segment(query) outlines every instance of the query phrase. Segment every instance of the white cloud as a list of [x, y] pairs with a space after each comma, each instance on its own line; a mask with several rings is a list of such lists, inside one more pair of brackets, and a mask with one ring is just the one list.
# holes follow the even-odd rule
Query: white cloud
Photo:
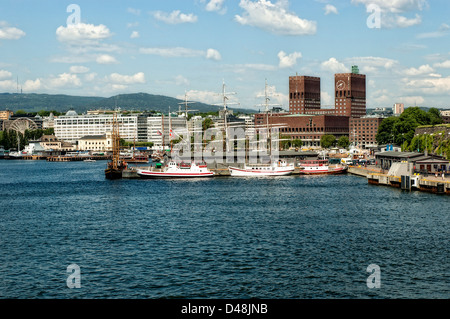
[[170, 58], [177, 57], [203, 57], [207, 59], [217, 60], [221, 60], [221, 55], [217, 50], [213, 49], [207, 49], [206, 51], [180, 47], [175, 47], [171, 48], [142, 48], [138, 51], [142, 54], [146, 54], [157, 55]]
[[330, 4], [327, 4], [324, 9], [325, 11], [325, 15], [328, 15], [332, 13], [334, 14], [338, 14], [338, 11], [336, 7]]
[[[267, 94], [270, 100], [268, 103], [271, 104], [279, 104], [276, 106], [281, 106], [284, 104], [288, 104], [289, 100], [288, 94], [284, 94], [277, 92], [276, 86], [272, 85], [267, 85]], [[255, 97], [260, 100], [262, 100], [261, 104], [257, 105], [261, 110], [265, 108], [265, 103], [266, 103], [264, 99], [266, 94], [265, 89], [255, 93]]]
[[425, 94], [445, 94], [447, 95], [450, 90], [450, 77], [440, 78], [431, 77], [427, 78], [422, 78], [414, 80], [410, 80], [406, 82], [405, 86], [415, 92], [421, 92]]
[[445, 36], [449, 34], [450, 32], [450, 26], [444, 23], [444, 24], [441, 25], [438, 30], [434, 32], [422, 33], [418, 34], [417, 37], [417, 38], [421, 39], [432, 38], [437, 38]]
[[227, 71], [239, 74], [245, 74], [251, 70], [262, 71], [275, 71], [277, 68], [275, 66], [266, 64], [234, 64], [232, 65], [225, 65], [224, 64], [223, 69]]
[[336, 73], [344, 73], [349, 72], [349, 70], [343, 63], [339, 62], [336, 58], [333, 57], [326, 61], [325, 61], [321, 64], [321, 68], [326, 71]]
[[[209, 0], [205, 7], [206, 11], [213, 12], [217, 12], [221, 14], [225, 14], [226, 12], [226, 8], [224, 8], [224, 4], [225, 0]], [[202, 0], [202, 3], [205, 3], [205, 0]]]
[[142, 48], [138, 51], [143, 54], [146, 54], [157, 55], [165, 57], [195, 57], [202, 56], [206, 53], [200, 50], [195, 50], [187, 48], [179, 47], [174, 47], [172, 48]]
[[417, 10], [421, 11], [424, 8], [428, 6], [427, 0], [367, 0], [352, 0], [351, 2], [355, 4], [362, 4], [366, 6], [373, 4], [377, 5], [382, 11], [386, 12], [395, 13], [399, 13]]
[[414, 18], [408, 18], [404, 16], [400, 15], [393, 15], [395, 16], [387, 15], [382, 17], [382, 26], [389, 28], [393, 28], [397, 27], [404, 28], [410, 27], [416, 25], [421, 24], [422, 20], [421, 16], [417, 14], [416, 14]]
[[97, 77], [97, 73], [93, 72], [92, 73], [86, 74], [84, 77], [85, 81], [90, 82], [95, 81], [93, 80]]
[[317, 30], [316, 22], [300, 18], [296, 15], [287, 11], [287, 2], [283, 0], [273, 3], [268, 0], [259, 0], [255, 1], [245, 0], [241, 0], [239, 6], [245, 11], [243, 15], [235, 15], [235, 19], [239, 24], [254, 26], [278, 35], [308, 35], [315, 34]]
[[127, 12], [132, 14], [135, 15], [139, 16], [141, 14], [141, 10], [139, 9], [137, 9], [129, 7], [128, 9], [127, 7]]
[[178, 75], [175, 77], [175, 81], [176, 85], [181, 86], [187, 86], [189, 85], [189, 81], [183, 76], [182, 75]]
[[145, 83], [145, 76], [143, 72], [140, 72], [133, 75], [123, 75], [116, 73], [112, 73], [108, 78], [108, 80], [115, 84], [130, 84]]
[[[334, 100], [333, 96], [329, 94], [329, 93], [325, 91], [321, 91], [321, 104], [324, 106], [333, 106]], [[323, 107], [326, 108], [328, 107]]]
[[90, 69], [88, 67], [82, 66], [71, 66], [70, 68], [70, 72], [72, 73], [76, 73], [78, 74], [83, 73], [87, 73]]
[[56, 31], [57, 38], [60, 42], [72, 44], [77, 45], [82, 45], [86, 44], [95, 43], [101, 40], [106, 39], [112, 36], [111, 32], [106, 26], [102, 24], [98, 25], [79, 23], [77, 24], [69, 25], [65, 27], [63, 26], [58, 27]]
[[421, 11], [428, 6], [427, 0], [394, 0], [396, 1], [388, 0], [352, 0], [352, 4], [362, 4], [366, 6], [366, 9], [370, 8], [371, 13], [372, 11], [371, 6], [375, 5], [380, 9], [381, 17], [381, 23], [382, 27], [391, 28], [399, 27], [401, 28], [405, 28], [420, 24], [422, 20], [421, 16], [417, 14], [412, 18], [408, 18], [400, 13], [403, 13], [415, 11]]
[[414, 68], [414, 67], [404, 70], [402, 73], [409, 76], [415, 76], [427, 74], [434, 72], [434, 70], [431, 66], [427, 64], [428, 65], [423, 65], [418, 68]]
[[12, 77], [12, 73], [8, 71], [4, 70], [0, 70], [0, 80], [2, 80], [7, 79]]
[[99, 64], [113, 64], [117, 63], [117, 61], [113, 56], [105, 54], [101, 54], [103, 55], [99, 55], [96, 59], [96, 62]]
[[75, 86], [79, 87], [82, 85], [81, 81], [76, 74], [64, 73], [60, 74], [56, 77], [52, 77], [49, 79], [45, 81], [47, 86], [51, 88], [58, 88], [70, 86], [71, 87]]
[[139, 38], [140, 36], [138, 31], [133, 31], [130, 36], [130, 38], [135, 39], [135, 38]]
[[437, 68], [450, 68], [450, 60], [446, 60], [446, 61], [439, 63], [435, 63], [433, 66]]
[[299, 52], [294, 52], [288, 55], [283, 51], [281, 51], [278, 53], [279, 63], [279, 67], [282, 68], [288, 68], [292, 67], [297, 64], [297, 59], [301, 58], [302, 56], [303, 55]]
[[414, 106], [423, 104], [425, 101], [425, 99], [421, 96], [404, 96], [397, 99], [399, 100], [406, 105]]
[[35, 92], [39, 90], [42, 86], [41, 79], [37, 79], [35, 80], [26, 80], [22, 87], [22, 90], [25, 92]]
[[206, 58], [209, 59], [217, 61], [221, 60], [221, 54], [216, 50], [211, 48], [207, 50], [206, 54]]
[[25, 36], [27, 34], [23, 31], [15, 27], [11, 27], [8, 23], [4, 21], [0, 21], [0, 40], [17, 40]]
[[158, 20], [169, 24], [194, 23], [197, 22], [198, 18], [193, 14], [185, 14], [180, 12], [182, 11], [178, 10], [176, 10], [170, 13], [166, 13], [161, 11], [157, 11], [153, 13], [153, 16]]
[[[220, 102], [220, 97], [216, 92], [206, 91], [190, 90], [186, 92], [186, 93], [189, 99], [189, 100], [194, 101], [200, 102], [208, 104], [216, 104]], [[183, 100], [185, 99], [185, 95], [179, 95], [175, 97], [178, 99]]]

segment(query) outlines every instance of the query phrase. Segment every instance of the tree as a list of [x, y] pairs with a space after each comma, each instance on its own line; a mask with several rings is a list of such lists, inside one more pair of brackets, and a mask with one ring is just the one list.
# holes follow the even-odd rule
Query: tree
[[205, 118], [202, 122], [202, 128], [203, 132], [204, 132], [211, 127], [212, 127], [213, 123], [214, 122], [210, 119], [212, 118]]
[[384, 144], [393, 143], [405, 146], [405, 141], [409, 146], [414, 138], [415, 130], [419, 125], [434, 125], [442, 123], [442, 118], [439, 111], [435, 108], [432, 108], [427, 112], [418, 107], [409, 107], [398, 117], [390, 117], [383, 120], [380, 124], [376, 138], [378, 144]]
[[301, 139], [296, 139], [292, 140], [292, 143], [291, 143], [293, 147], [299, 148], [303, 146], [303, 143]]
[[321, 137], [320, 144], [322, 148], [330, 148], [330, 147], [335, 145], [336, 143], [336, 138], [334, 135], [326, 134]]
[[348, 147], [350, 144], [349, 138], [346, 136], [342, 136], [338, 139], [337, 144], [340, 148], [348, 148]]

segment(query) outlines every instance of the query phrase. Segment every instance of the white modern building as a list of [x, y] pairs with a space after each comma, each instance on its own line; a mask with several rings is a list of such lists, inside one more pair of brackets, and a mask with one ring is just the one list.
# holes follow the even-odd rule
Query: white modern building
[[[54, 132], [56, 137], [61, 140], [74, 142], [86, 136], [93, 136], [104, 135], [108, 132], [112, 132], [113, 114], [83, 115], [79, 115], [74, 111], [68, 111], [65, 116], [60, 116], [54, 119]], [[128, 141], [138, 140], [138, 115], [126, 115], [118, 114], [117, 119], [120, 137]]]

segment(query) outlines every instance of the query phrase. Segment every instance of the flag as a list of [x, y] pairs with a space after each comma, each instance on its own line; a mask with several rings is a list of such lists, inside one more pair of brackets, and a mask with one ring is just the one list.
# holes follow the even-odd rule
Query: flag
[[161, 136], [162, 136], [161, 130], [160, 132], [158, 129], [157, 134]]

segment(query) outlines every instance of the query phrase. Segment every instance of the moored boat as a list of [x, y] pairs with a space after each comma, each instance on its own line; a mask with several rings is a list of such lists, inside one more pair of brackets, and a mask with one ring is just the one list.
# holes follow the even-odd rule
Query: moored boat
[[230, 166], [229, 169], [231, 176], [251, 177], [266, 176], [284, 176], [289, 175], [293, 173], [295, 168], [293, 164], [289, 164], [284, 160], [280, 160], [269, 164], [245, 164], [243, 168], [233, 167]]
[[210, 171], [205, 163], [182, 163], [178, 164], [174, 161], [170, 161], [167, 166], [162, 169], [154, 169], [153, 167], [149, 169], [138, 169], [137, 174], [142, 178], [189, 178], [210, 177], [214, 176], [214, 172]]
[[307, 175], [318, 175], [335, 174], [339, 174], [347, 172], [347, 167], [340, 165], [329, 165], [328, 160], [304, 160], [300, 162], [300, 174]]

